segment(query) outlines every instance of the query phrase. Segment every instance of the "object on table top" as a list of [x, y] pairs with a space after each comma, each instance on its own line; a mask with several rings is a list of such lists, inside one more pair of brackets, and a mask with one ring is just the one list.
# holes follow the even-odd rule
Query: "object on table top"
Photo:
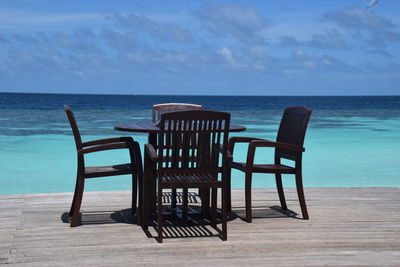
[[157, 104], [153, 105], [152, 110], [152, 122], [153, 122], [158, 125], [160, 121], [161, 117], [161, 114], [163, 114], [167, 112], [179, 111], [192, 110], [198, 110], [203, 109], [201, 105], [185, 103], [165, 103], [161, 104]]

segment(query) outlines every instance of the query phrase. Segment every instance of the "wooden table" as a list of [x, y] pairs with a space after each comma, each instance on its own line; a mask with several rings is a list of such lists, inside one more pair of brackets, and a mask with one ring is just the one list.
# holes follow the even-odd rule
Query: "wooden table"
[[[115, 130], [129, 132], [144, 133], [148, 133], [148, 143], [152, 144], [155, 148], [157, 144], [157, 133], [160, 132], [160, 128], [152, 122], [150, 121], [148, 122], [142, 122], [122, 124], [116, 125], [114, 128]], [[246, 127], [238, 125], [230, 125], [229, 133], [230, 132], [241, 132], [246, 130]], [[228, 184], [228, 190], [227, 194], [229, 206], [230, 206], [231, 198], [231, 182], [229, 178], [227, 182]], [[143, 195], [143, 188], [139, 188], [139, 201], [141, 200], [140, 199]]]

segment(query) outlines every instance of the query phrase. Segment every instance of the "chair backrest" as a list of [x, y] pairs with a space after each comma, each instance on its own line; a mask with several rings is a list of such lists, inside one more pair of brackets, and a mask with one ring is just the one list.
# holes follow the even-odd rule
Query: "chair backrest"
[[161, 114], [163, 114], [169, 112], [177, 111], [194, 110], [198, 110], [202, 108], [202, 106], [201, 105], [185, 103], [166, 103], [162, 104], [159, 104], [153, 105], [152, 110], [152, 122], [159, 124], [159, 123], [161, 119]]
[[220, 156], [219, 148], [222, 152], [222, 161], [226, 161], [229, 129], [230, 123], [230, 114], [225, 112], [210, 111], [204, 110], [196, 110], [194, 111], [185, 111], [166, 113], [161, 115], [160, 127], [161, 131], [158, 135], [157, 145], [159, 157], [163, 159], [163, 163], [159, 166], [159, 170], [177, 169], [190, 170], [196, 169], [199, 171], [206, 170], [211, 173], [216, 173], [221, 171], [219, 162]]
[[[302, 106], [295, 106], [286, 108], [283, 114], [279, 128], [277, 136], [277, 142], [282, 142], [291, 144], [303, 147], [304, 141], [305, 136], [308, 124], [312, 111], [310, 108]], [[292, 160], [296, 160], [298, 155], [302, 154], [294, 151], [280, 149], [276, 149], [275, 156]]]
[[78, 126], [76, 122], [75, 117], [71, 109], [68, 105], [64, 105], [64, 109], [66, 113], [72, 130], [74, 137], [77, 150], [80, 149], [82, 149], [82, 142], [81, 137]]

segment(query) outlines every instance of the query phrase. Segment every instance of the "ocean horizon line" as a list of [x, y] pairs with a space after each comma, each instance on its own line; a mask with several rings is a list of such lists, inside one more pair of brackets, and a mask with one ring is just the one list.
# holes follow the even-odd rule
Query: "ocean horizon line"
[[400, 94], [395, 95], [391, 94], [385, 94], [379, 95], [375, 94], [351, 95], [222, 95], [214, 94], [216, 95], [196, 94], [189, 94], [191, 95], [185, 94], [122, 94], [100, 93], [57, 93], [51, 92], [47, 93], [39, 92], [0, 92], [0, 94], [23, 94], [46, 95], [80, 95], [111, 96], [183, 96], [210, 97], [208, 96], [217, 97], [225, 97], [223, 96], [232, 97], [375, 97], [373, 96], [380, 97], [399, 97]]

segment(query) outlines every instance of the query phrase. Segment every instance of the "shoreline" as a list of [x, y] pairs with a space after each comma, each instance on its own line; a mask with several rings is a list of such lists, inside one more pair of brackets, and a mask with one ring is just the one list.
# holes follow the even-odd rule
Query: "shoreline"
[[[347, 189], [356, 189], [354, 188], [361, 189], [400, 189], [400, 187], [394, 186], [340, 186], [336, 187], [304, 187], [304, 191], [310, 190], [314, 190]], [[6, 194], [0, 193], [0, 198], [9, 196], [10, 197], [14, 197], [34, 195], [41, 195], [64, 194], [73, 194], [73, 191], [64, 191], [60, 192], [48, 192], [28, 193]], [[85, 194], [86, 192], [95, 193], [118, 192], [124, 193], [131, 192], [130, 190], [95, 190], [85, 189]], [[272, 190], [277, 190], [273, 187], [267, 187], [263, 188], [259, 187], [257, 188], [252, 188], [253, 191]], [[243, 191], [244, 193], [244, 188], [232, 188], [232, 191]], [[285, 187], [284, 190], [294, 190], [296, 187]]]

